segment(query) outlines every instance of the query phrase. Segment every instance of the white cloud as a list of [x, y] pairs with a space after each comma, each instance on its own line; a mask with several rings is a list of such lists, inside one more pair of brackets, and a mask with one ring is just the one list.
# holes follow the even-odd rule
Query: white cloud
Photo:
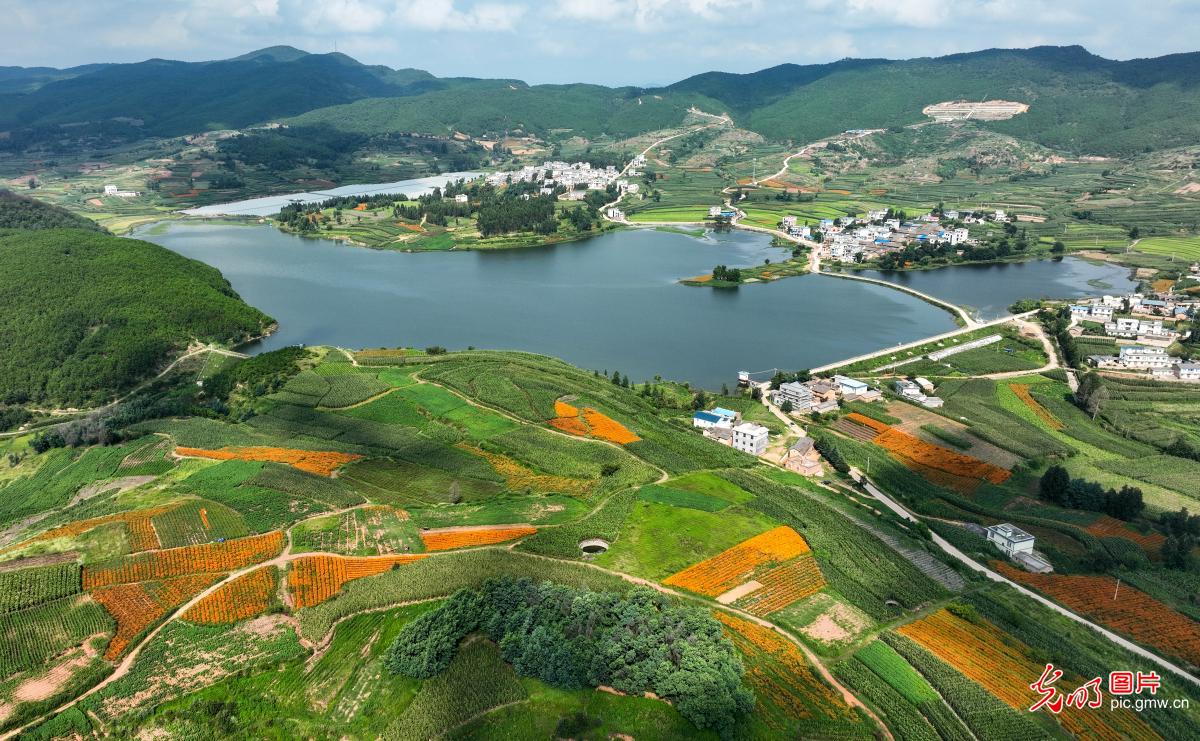
[[396, 17], [402, 24], [425, 31], [513, 31], [526, 11], [525, 6], [506, 3], [480, 2], [465, 10], [459, 10], [453, 0], [401, 0], [396, 6]]

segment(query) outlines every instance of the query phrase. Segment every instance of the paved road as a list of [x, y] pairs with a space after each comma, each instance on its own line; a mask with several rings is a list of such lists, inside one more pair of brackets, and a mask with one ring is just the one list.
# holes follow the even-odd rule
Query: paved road
[[[1020, 315], [1005, 317], [969, 327], [960, 328], [949, 332], [891, 347], [810, 369], [813, 373], [823, 372], [844, 365], [883, 356], [913, 348], [929, 343], [953, 337], [968, 332], [1026, 318], [1035, 312], [1031, 312]], [[888, 364], [880, 368], [886, 368], [916, 359], [915, 357]], [[1027, 371], [1022, 374], [1027, 374], [1036, 371]]]
[[[993, 581], [1003, 583], [1052, 610], [1080, 624], [1085, 625], [1113, 643], [1133, 653], [1154, 663], [1196, 686], [1200, 686], [1200, 679], [1179, 666], [1091, 621], [1013, 581], [979, 563], [937, 534], [931, 533], [933, 542], [949, 555], [975, 571], [983, 574]], [[867, 492], [903, 519], [916, 522], [918, 518], [881, 490], [858, 469], [854, 468], [850, 472], [861, 480]]]

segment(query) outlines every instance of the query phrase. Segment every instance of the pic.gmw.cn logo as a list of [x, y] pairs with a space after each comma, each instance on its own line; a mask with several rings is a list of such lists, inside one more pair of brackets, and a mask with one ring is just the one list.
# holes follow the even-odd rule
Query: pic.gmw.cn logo
[[[1095, 677], [1066, 694], [1054, 685], [1065, 674], [1048, 662], [1042, 676], [1028, 686], [1040, 697], [1028, 708], [1031, 713], [1044, 708], [1055, 714], [1061, 713], [1064, 708], [1102, 708], [1104, 703], [1103, 677]], [[1107, 690], [1110, 696], [1109, 709], [1133, 709], [1138, 711], [1155, 707], [1187, 707], [1187, 697], [1172, 701], [1165, 698], [1133, 698], [1147, 691], [1152, 696], [1156, 695], [1160, 687], [1161, 678], [1155, 671], [1148, 672], [1123, 670], [1109, 672]]]

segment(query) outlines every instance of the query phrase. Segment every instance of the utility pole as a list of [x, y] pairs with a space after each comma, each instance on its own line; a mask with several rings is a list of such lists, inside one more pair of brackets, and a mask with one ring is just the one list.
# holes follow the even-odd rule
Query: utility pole
[[1118, 577], [1117, 579], [1116, 586], [1114, 590], [1114, 595], [1113, 600], [1116, 601], [1119, 590], [1120, 582], [1120, 578]]

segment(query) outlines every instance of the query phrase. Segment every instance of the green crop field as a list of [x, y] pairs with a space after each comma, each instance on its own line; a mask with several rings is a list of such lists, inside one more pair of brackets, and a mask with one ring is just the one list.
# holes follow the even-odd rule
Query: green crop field
[[1140, 252], [1167, 256], [1183, 260], [1200, 260], [1200, 237], [1182, 238], [1151, 237], [1140, 240], [1134, 248]]

